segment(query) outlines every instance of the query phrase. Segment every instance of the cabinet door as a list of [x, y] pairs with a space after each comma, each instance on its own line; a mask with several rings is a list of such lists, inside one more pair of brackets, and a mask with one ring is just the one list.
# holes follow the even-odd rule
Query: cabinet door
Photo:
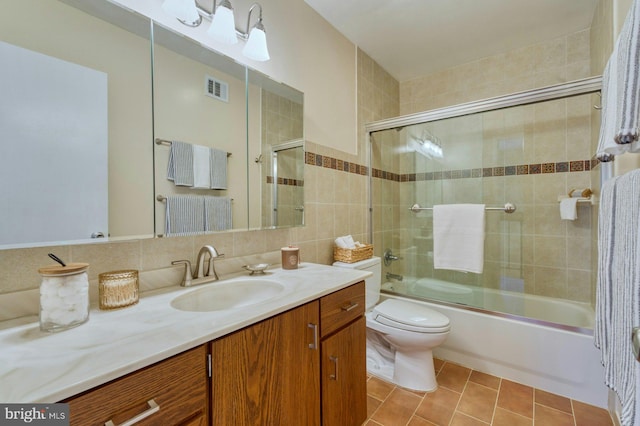
[[322, 355], [322, 426], [360, 426], [367, 418], [366, 367], [366, 324], [365, 317], [361, 317], [352, 324], [322, 341], [321, 347]]
[[316, 426], [320, 424], [320, 360], [318, 344], [313, 345], [318, 336], [319, 303], [315, 301], [243, 329], [212, 342], [212, 421], [215, 426], [272, 425], [295, 425]]
[[206, 344], [135, 372], [65, 401], [70, 404], [70, 425], [87, 426], [94, 425], [104, 426], [109, 420], [118, 425], [135, 418], [141, 419], [135, 425], [194, 425], [201, 424], [208, 418], [207, 407], [208, 383], [206, 371]]

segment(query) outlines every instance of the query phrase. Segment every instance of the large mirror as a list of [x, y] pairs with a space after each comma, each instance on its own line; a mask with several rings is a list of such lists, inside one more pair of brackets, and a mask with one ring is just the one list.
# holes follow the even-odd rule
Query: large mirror
[[247, 184], [247, 129], [246, 68], [230, 59], [204, 48], [194, 41], [154, 24], [153, 32], [154, 48], [154, 110], [156, 214], [156, 234], [166, 236], [190, 234], [238, 229], [247, 229]]
[[[150, 29], [149, 20], [104, 1], [63, 2], [52, 0], [8, 1], [0, 17], [0, 92], [0, 125], [4, 151], [0, 158], [0, 175], [3, 181], [0, 214], [0, 248], [18, 247], [80, 241], [102, 236], [114, 239], [153, 236], [152, 136]], [[95, 16], [107, 17], [117, 25]]]
[[304, 225], [304, 166], [305, 160], [303, 114], [304, 98], [303, 93], [254, 71], [248, 71], [248, 92], [251, 99], [256, 99], [249, 105], [249, 149], [253, 162], [249, 162], [250, 182], [259, 182], [259, 185], [250, 185], [250, 228], [278, 228]]
[[[263, 194], [274, 194], [270, 187], [273, 146], [303, 139], [302, 112], [303, 94], [199, 45], [107, 0], [32, 0], [9, 2], [0, 18], [1, 87], [0, 124], [5, 147], [0, 159], [0, 176], [4, 181], [0, 214], [0, 249], [97, 241], [92, 238], [115, 240], [146, 238], [166, 234], [166, 198], [175, 195], [201, 195], [230, 200], [230, 219], [215, 226], [212, 231], [298, 225], [302, 220], [285, 225], [264, 218], [262, 205], [272, 201]], [[208, 147], [226, 153], [226, 186], [212, 190], [186, 188], [166, 179], [173, 140]], [[303, 192], [303, 180], [289, 175], [287, 181], [297, 182]], [[303, 209], [303, 195], [298, 194], [299, 205]], [[14, 17], [29, 16], [29, 21]], [[301, 171], [304, 158], [299, 157]]]

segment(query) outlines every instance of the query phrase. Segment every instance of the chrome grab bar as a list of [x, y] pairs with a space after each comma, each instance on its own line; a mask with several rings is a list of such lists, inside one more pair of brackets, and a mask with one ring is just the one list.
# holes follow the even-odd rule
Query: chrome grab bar
[[[516, 211], [516, 206], [512, 203], [508, 202], [502, 207], [485, 207], [485, 210], [490, 211], [502, 211], [506, 213], [512, 213]], [[417, 203], [408, 209], [415, 213], [426, 210], [433, 210], [433, 207], [422, 207]]]

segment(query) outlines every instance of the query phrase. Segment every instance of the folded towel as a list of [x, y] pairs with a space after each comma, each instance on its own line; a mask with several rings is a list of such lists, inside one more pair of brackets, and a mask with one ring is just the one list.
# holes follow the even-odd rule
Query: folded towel
[[208, 147], [197, 145], [192, 145], [193, 153], [193, 188], [201, 188], [210, 189], [210, 148]]
[[434, 269], [448, 269], [478, 273], [483, 273], [484, 255], [485, 223], [485, 204], [457, 204], [453, 205], [437, 205], [433, 207]]
[[578, 198], [570, 197], [572, 198], [565, 198], [560, 201], [560, 213], [561, 219], [566, 220], [577, 220], [577, 208]]
[[354, 249], [360, 246], [354, 241], [352, 236], [350, 235], [346, 235], [348, 236], [342, 236], [335, 239], [335, 245], [340, 248], [347, 249]]
[[222, 197], [206, 196], [204, 198], [205, 220], [205, 231], [222, 231], [232, 228], [232, 214], [231, 199], [228, 197]]
[[214, 148], [210, 148], [210, 189], [216, 189], [223, 190], [227, 189], [227, 152]]
[[205, 232], [204, 207], [204, 198], [200, 196], [180, 195], [173, 196], [167, 196], [166, 202], [165, 219], [165, 236], [172, 236], [191, 235]]
[[172, 141], [169, 156], [167, 171], [167, 179], [173, 181], [176, 186], [193, 186], [193, 150], [191, 145], [180, 141]]
[[622, 425], [635, 425], [639, 414], [636, 409], [637, 378], [640, 371], [640, 365], [634, 358], [632, 351], [631, 332], [633, 327], [640, 325], [640, 176], [640, 170], [635, 170], [622, 176], [611, 179], [603, 184], [601, 190], [598, 226], [598, 264], [596, 318], [594, 330], [594, 343], [601, 351], [601, 360], [604, 367], [604, 383], [617, 393], [622, 407], [620, 419]]

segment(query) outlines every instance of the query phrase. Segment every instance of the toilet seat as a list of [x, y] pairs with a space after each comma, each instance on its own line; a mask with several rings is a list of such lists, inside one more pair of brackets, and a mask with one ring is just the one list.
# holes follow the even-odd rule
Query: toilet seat
[[372, 314], [372, 319], [382, 324], [398, 329], [423, 333], [440, 333], [450, 331], [450, 323], [448, 318], [442, 314], [419, 304], [401, 300], [393, 299], [388, 299], [374, 307]]

